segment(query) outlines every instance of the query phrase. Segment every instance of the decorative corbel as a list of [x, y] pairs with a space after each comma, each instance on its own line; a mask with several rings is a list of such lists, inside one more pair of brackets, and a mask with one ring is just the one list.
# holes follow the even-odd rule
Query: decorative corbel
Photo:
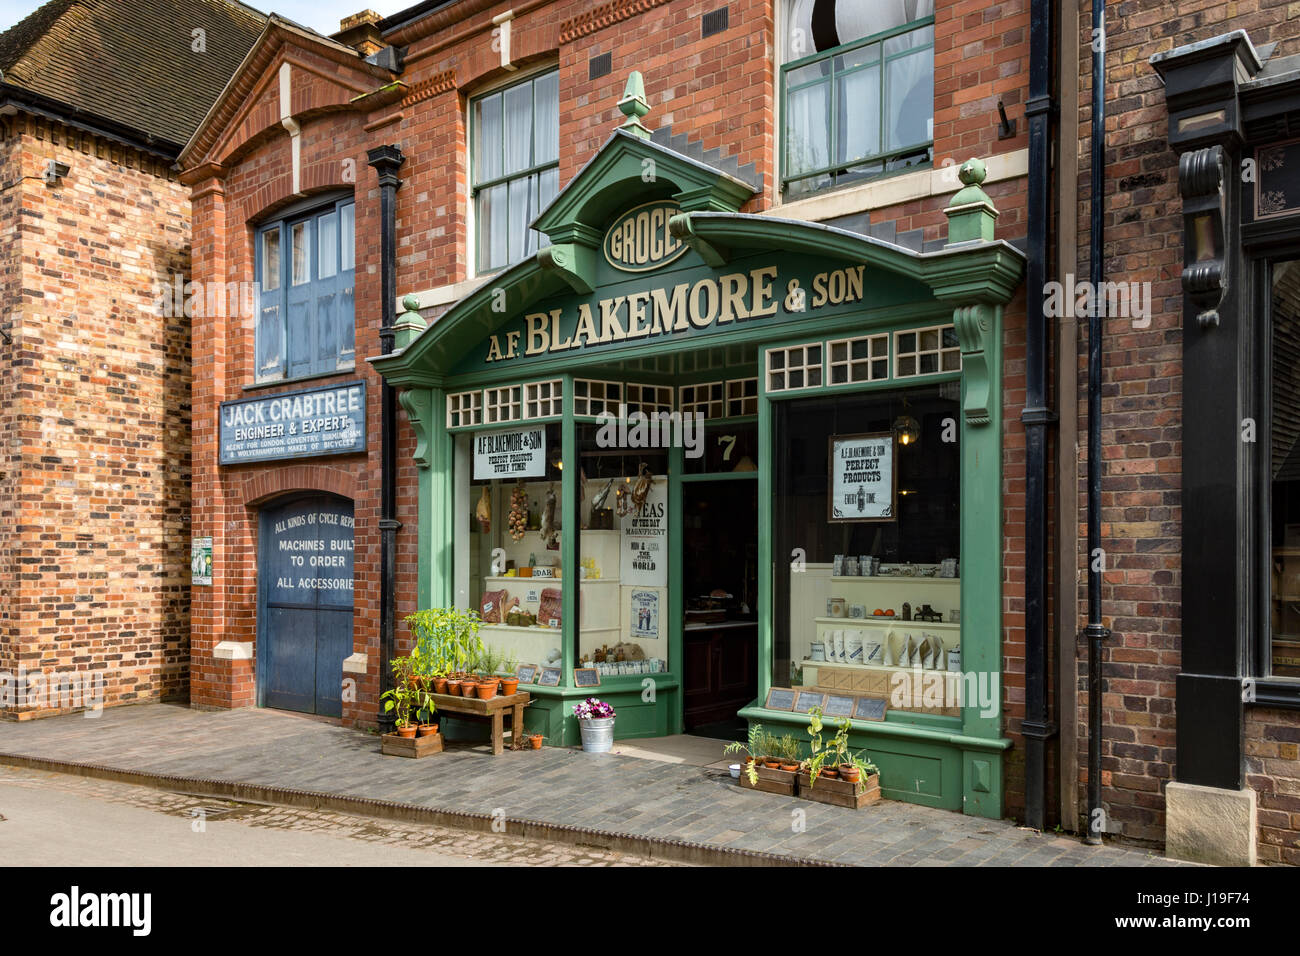
[[596, 272], [596, 251], [589, 246], [578, 243], [554, 243], [538, 250], [536, 254], [536, 261], [541, 268], [558, 274], [576, 293], [585, 295], [593, 292]]
[[432, 394], [428, 388], [406, 388], [398, 392], [398, 399], [407, 414], [417, 439], [416, 447], [412, 456], [419, 467], [430, 468], [430, 432], [433, 425], [432, 418]]
[[680, 213], [671, 217], [668, 224], [670, 234], [675, 238], [685, 243], [697, 253], [710, 266], [716, 268], [724, 266], [730, 258], [730, 250], [706, 241], [695, 234], [690, 213]]
[[975, 426], [990, 424], [990, 413], [991, 393], [989, 360], [986, 351], [986, 339], [1000, 328], [1002, 306], [980, 303], [956, 307], [954, 311], [954, 323], [962, 352], [962, 377], [964, 385], [963, 411], [967, 424]]
[[1224, 156], [1222, 146], [1215, 145], [1182, 153], [1179, 162], [1179, 187], [1183, 202], [1184, 240], [1184, 267], [1181, 274], [1181, 283], [1184, 291], [1198, 309], [1197, 322], [1203, 331], [1218, 326], [1220, 320], [1218, 309], [1228, 291], [1225, 265]]

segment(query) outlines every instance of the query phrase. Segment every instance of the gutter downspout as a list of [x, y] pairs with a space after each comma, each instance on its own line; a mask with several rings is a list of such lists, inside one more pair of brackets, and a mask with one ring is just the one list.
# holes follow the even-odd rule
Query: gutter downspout
[[1026, 707], [1022, 728], [1026, 748], [1025, 825], [1042, 832], [1046, 822], [1046, 743], [1056, 735], [1056, 726], [1048, 707], [1049, 666], [1047, 628], [1047, 589], [1048, 537], [1047, 530], [1048, 430], [1057, 417], [1048, 406], [1047, 383], [1049, 339], [1045, 292], [1049, 260], [1048, 229], [1051, 216], [1051, 151], [1054, 104], [1052, 97], [1053, 0], [1031, 0], [1029, 92], [1026, 108], [1028, 127], [1027, 263], [1026, 398], [1021, 417], [1026, 439], [1025, 546], [1025, 639]]
[[[390, 663], [395, 653], [395, 595], [396, 535], [402, 524], [396, 519], [397, 423], [397, 401], [395, 389], [384, 378], [381, 388], [381, 510], [379, 526], [381, 536], [380, 653], [379, 693], [391, 688]], [[381, 195], [381, 284], [382, 322], [380, 332], [380, 353], [387, 355], [393, 351], [395, 338], [396, 308], [396, 248], [395, 199], [402, 182], [397, 173], [406, 158], [396, 145], [384, 145], [368, 151], [368, 163], [377, 170]], [[394, 718], [379, 706], [377, 721], [382, 729], [389, 730]]]
[[1090, 279], [1093, 291], [1093, 305], [1089, 317], [1088, 376], [1088, 527], [1088, 623], [1084, 631], [1089, 644], [1088, 666], [1089, 728], [1088, 779], [1088, 823], [1086, 843], [1100, 845], [1106, 820], [1101, 798], [1102, 685], [1100, 663], [1103, 641], [1112, 633], [1102, 624], [1101, 580], [1106, 558], [1101, 547], [1101, 449], [1102, 309], [1098, 300], [1104, 276], [1104, 245], [1105, 113], [1105, 0], [1092, 0], [1092, 106], [1090, 176]]

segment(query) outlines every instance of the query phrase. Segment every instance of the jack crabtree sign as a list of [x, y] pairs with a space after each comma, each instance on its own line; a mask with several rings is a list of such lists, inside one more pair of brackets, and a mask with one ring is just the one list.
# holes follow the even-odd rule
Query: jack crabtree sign
[[858, 522], [891, 521], [895, 518], [896, 471], [894, 465], [894, 443], [892, 431], [845, 436], [832, 436], [830, 440], [829, 467], [829, 520], [833, 522]]
[[364, 380], [342, 384], [223, 403], [219, 409], [220, 465], [230, 465], [273, 460], [364, 452], [366, 448], [366, 386]]

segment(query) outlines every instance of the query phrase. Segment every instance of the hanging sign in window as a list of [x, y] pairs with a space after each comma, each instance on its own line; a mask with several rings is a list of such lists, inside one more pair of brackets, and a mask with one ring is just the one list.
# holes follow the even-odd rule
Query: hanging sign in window
[[895, 496], [894, 440], [891, 431], [847, 436], [832, 436], [830, 440], [829, 467], [829, 520], [833, 522], [893, 521], [896, 515]]
[[545, 476], [547, 464], [546, 457], [546, 430], [544, 426], [505, 431], [478, 432], [474, 436], [474, 476], [475, 480], [490, 479], [508, 479]]

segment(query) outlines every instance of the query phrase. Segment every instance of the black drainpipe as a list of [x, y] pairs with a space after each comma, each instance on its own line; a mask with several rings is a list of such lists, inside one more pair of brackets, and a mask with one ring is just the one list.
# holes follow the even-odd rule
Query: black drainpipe
[[1104, 240], [1105, 68], [1105, 0], [1092, 0], [1093, 19], [1090, 220], [1090, 279], [1093, 292], [1093, 305], [1089, 317], [1088, 378], [1088, 525], [1087, 529], [1088, 565], [1088, 623], [1085, 630], [1088, 646], [1089, 745], [1088, 752], [1088, 817], [1085, 842], [1100, 845], [1106, 822], [1101, 799], [1101, 779], [1102, 685], [1100, 663], [1103, 641], [1111, 635], [1102, 622], [1101, 583], [1105, 557], [1101, 549], [1101, 458], [1102, 296]]
[[1025, 503], [1026, 565], [1025, 591], [1026, 675], [1026, 712], [1022, 727], [1026, 750], [1026, 825], [1034, 829], [1046, 829], [1046, 744], [1057, 732], [1048, 709], [1047, 574], [1047, 455], [1048, 427], [1057, 420], [1047, 403], [1048, 327], [1045, 293], [1048, 274], [1052, 127], [1055, 105], [1052, 99], [1052, 0], [1031, 0], [1029, 95], [1026, 106], [1029, 139], [1027, 215], [1027, 276], [1026, 403], [1021, 416], [1026, 435], [1027, 463]]
[[[395, 591], [396, 537], [401, 524], [396, 518], [396, 438], [397, 402], [395, 389], [385, 379], [381, 386], [381, 514], [379, 524], [381, 539], [380, 648], [380, 693], [391, 687], [390, 662], [395, 654]], [[380, 332], [380, 353], [389, 354], [393, 351], [396, 316], [396, 242], [395, 205], [396, 193], [401, 184], [398, 171], [406, 159], [396, 145], [384, 145], [368, 151], [368, 162], [378, 173], [381, 196], [381, 290], [382, 322]], [[389, 731], [394, 719], [379, 706], [377, 721], [382, 729]]]

